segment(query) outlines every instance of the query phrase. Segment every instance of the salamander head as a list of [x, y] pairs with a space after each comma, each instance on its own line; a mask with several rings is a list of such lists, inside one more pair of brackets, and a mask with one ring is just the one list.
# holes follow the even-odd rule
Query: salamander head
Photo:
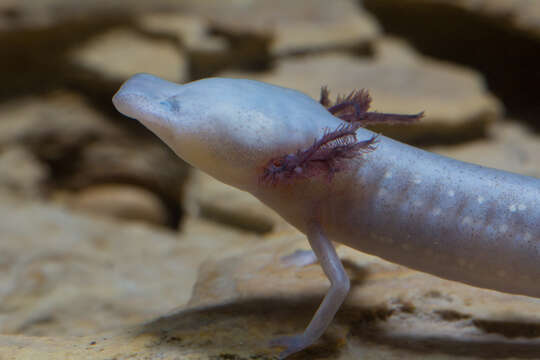
[[211, 78], [180, 85], [166, 81], [148, 74], [137, 74], [125, 82], [113, 98], [114, 105], [124, 115], [137, 119], [169, 145], [184, 160], [226, 183], [246, 190], [255, 183], [260, 169], [270, 158], [294, 152], [312, 144], [315, 138], [319, 137], [325, 128], [338, 126], [340, 121], [332, 116], [317, 102], [300, 92], [251, 80]]

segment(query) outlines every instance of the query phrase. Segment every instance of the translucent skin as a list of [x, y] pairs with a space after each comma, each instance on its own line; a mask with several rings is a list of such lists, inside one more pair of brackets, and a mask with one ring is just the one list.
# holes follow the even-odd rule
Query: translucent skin
[[[534, 178], [463, 162], [421, 150], [381, 136], [376, 150], [363, 155], [357, 166], [337, 176], [331, 184], [304, 184], [283, 189], [274, 189], [272, 195], [262, 191], [256, 195], [279, 212], [286, 219], [300, 229], [304, 221], [298, 214], [317, 218], [330, 239], [354, 248], [412, 268], [444, 278], [504, 292], [540, 297], [540, 286], [537, 280], [540, 276], [540, 180]], [[373, 133], [360, 128], [358, 138], [368, 138]]]
[[[323, 333], [343, 301], [349, 289], [349, 280], [331, 244], [331, 240], [434, 275], [480, 287], [511, 293], [540, 297], [540, 204], [540, 180], [454, 160], [418, 149], [381, 136], [375, 150], [352, 160], [347, 169], [336, 174], [331, 183], [323, 175], [286, 184], [264, 185], [259, 180], [262, 168], [271, 159], [308, 147], [328, 129], [334, 129], [345, 122], [333, 116], [317, 102], [296, 91], [254, 81], [212, 78], [183, 85], [177, 85], [146, 74], [140, 74], [127, 81], [112, 100], [120, 112], [139, 120], [158, 135], [182, 158], [225, 183], [250, 192], [275, 210], [285, 219], [307, 235], [311, 245], [332, 285], [312, 320], [303, 334], [277, 339], [271, 343], [287, 348], [280, 356], [285, 357], [310, 345]], [[370, 139], [375, 134], [360, 128], [356, 133], [359, 141]]]
[[364, 156], [365, 160], [350, 177], [346, 186], [350, 189], [362, 189], [331, 200], [325, 208], [327, 223], [324, 227], [331, 238], [350, 246], [404, 265], [448, 279], [505, 292], [540, 297], [540, 188], [540, 180], [533, 178], [458, 161], [417, 149], [386, 138], [379, 143], [377, 150]]

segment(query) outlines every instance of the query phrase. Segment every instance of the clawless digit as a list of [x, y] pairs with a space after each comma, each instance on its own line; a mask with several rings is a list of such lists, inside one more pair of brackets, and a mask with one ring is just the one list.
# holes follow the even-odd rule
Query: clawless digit
[[139, 74], [126, 81], [113, 98], [113, 103], [120, 112], [141, 122], [163, 140], [183, 159], [221, 181], [253, 194], [306, 235], [332, 285], [304, 333], [272, 340], [272, 345], [284, 347], [283, 358], [310, 345], [322, 335], [349, 292], [349, 280], [330, 240], [436, 276], [502, 292], [540, 297], [540, 180], [534, 178], [462, 162], [424, 151], [373, 133], [361, 126], [376, 122], [415, 122], [422, 114], [404, 115], [369, 112], [370, 97], [366, 91], [355, 91], [331, 103], [327, 89], [323, 88], [319, 102], [297, 91], [251, 80], [211, 78], [180, 85], [146, 74]]

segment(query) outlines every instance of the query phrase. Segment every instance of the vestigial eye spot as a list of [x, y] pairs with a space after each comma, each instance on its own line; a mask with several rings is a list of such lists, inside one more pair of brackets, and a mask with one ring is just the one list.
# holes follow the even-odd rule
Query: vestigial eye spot
[[180, 104], [177, 98], [173, 97], [171, 97], [167, 99], [160, 102], [160, 104], [168, 110], [172, 112], [179, 112], [180, 110]]

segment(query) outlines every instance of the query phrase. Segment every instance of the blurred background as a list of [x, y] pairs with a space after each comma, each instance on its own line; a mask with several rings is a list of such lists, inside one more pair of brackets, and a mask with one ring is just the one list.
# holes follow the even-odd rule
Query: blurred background
[[271, 0], [154, 0], [77, 1], [73, 0], [0, 0], [0, 333], [42, 335], [89, 334], [146, 319], [188, 302], [199, 265], [211, 253], [241, 248], [286, 227], [280, 219], [249, 196], [218, 183], [186, 165], [138, 122], [122, 117], [112, 106], [111, 98], [122, 82], [135, 73], [146, 72], [180, 83], [211, 76], [251, 78], [297, 89], [317, 99], [322, 85], [330, 87], [332, 97], [361, 87], [371, 90], [373, 109], [384, 112], [415, 113], [425, 110], [426, 116], [419, 125], [374, 128], [386, 135], [449, 156], [540, 178], [540, 1], [530, 0]]

